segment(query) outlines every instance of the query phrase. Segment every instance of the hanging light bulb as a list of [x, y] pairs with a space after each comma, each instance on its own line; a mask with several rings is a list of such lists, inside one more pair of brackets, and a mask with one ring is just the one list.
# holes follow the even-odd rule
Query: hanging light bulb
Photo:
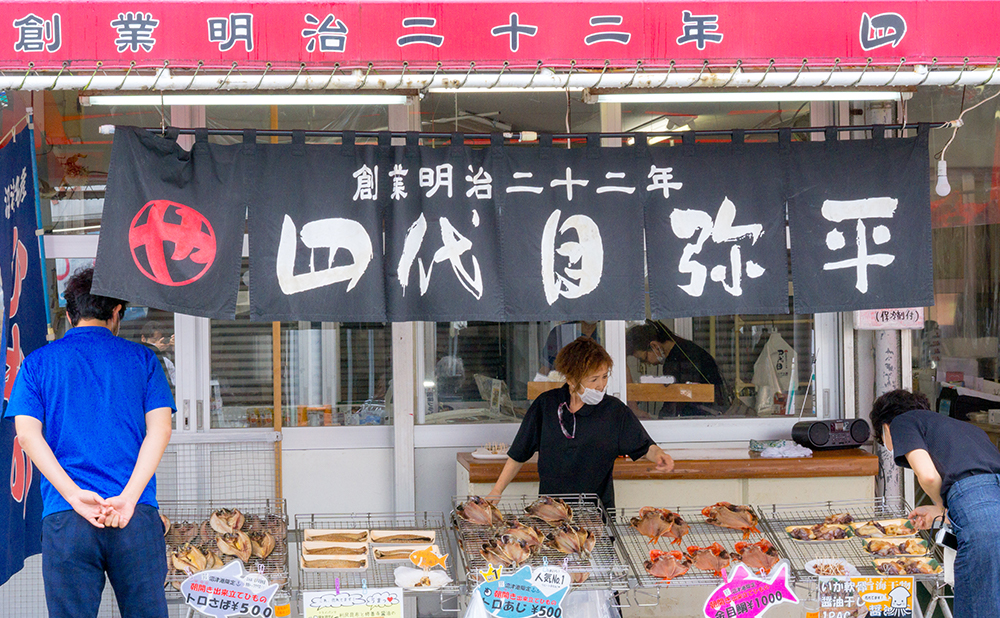
[[935, 188], [935, 192], [942, 197], [947, 196], [951, 191], [951, 187], [948, 181], [947, 172], [947, 162], [943, 159], [938, 162], [937, 181]]

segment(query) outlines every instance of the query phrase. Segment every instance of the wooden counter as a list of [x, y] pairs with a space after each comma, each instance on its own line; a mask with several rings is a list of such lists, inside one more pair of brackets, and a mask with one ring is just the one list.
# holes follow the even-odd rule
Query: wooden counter
[[[614, 474], [618, 507], [641, 506], [656, 502], [665, 505], [703, 505], [722, 500], [751, 504], [809, 502], [831, 500], [861, 500], [874, 498], [874, 478], [878, 471], [878, 457], [860, 449], [817, 451], [810, 458], [768, 459], [744, 449], [668, 449], [675, 462], [675, 469], [669, 473], [657, 471], [651, 462], [644, 460], [636, 462], [621, 458], [616, 461]], [[457, 455], [458, 474], [457, 495], [476, 495], [488, 493], [507, 460], [479, 460], [464, 452]], [[517, 495], [537, 493], [537, 466], [534, 458], [523, 466], [505, 494]]]
[[[614, 476], [615, 480], [772, 478], [856, 476], [875, 476], [878, 471], [878, 457], [860, 449], [849, 449], [829, 451], [816, 451], [812, 457], [769, 459], [743, 449], [728, 449], [708, 450], [684, 449], [669, 451], [675, 462], [674, 470], [668, 473], [657, 471], [651, 462], [644, 460], [636, 462], [620, 457], [615, 463]], [[460, 452], [457, 456], [458, 463], [468, 471], [472, 483], [494, 483], [507, 460], [484, 460], [473, 458], [469, 452]], [[532, 458], [520, 470], [513, 482], [538, 482], [536, 458]]]

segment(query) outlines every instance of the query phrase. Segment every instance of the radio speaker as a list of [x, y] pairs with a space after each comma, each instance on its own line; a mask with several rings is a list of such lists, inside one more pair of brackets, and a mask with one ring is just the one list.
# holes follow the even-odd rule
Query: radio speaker
[[834, 420], [802, 421], [795, 424], [792, 429], [792, 437], [795, 442], [814, 450], [825, 450], [855, 448], [862, 445], [870, 438], [870, 428], [867, 422], [861, 418], [852, 420]]

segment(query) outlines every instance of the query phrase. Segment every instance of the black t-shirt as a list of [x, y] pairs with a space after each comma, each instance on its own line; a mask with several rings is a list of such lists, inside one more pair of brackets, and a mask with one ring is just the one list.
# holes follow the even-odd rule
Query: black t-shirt
[[508, 456], [516, 461], [525, 462], [538, 451], [539, 493], [544, 495], [590, 493], [597, 494], [606, 508], [614, 509], [614, 492], [612, 475], [615, 459], [623, 454], [636, 461], [645, 455], [651, 445], [655, 444], [631, 410], [621, 401], [607, 394], [596, 406], [585, 405], [573, 415], [567, 408], [563, 412], [564, 427], [574, 438], [567, 438], [560, 427], [558, 412], [559, 405], [571, 401], [568, 386], [563, 387], [542, 393], [531, 405], [508, 452]]
[[[720, 408], [727, 405], [724, 382], [714, 358], [706, 351], [692, 341], [678, 337], [673, 337], [674, 344], [663, 363], [662, 374], [666, 376], [673, 376], [677, 383], [713, 384], [715, 388], [715, 405]], [[711, 414], [695, 404], [667, 402], [661, 409], [661, 416], [694, 416]]]
[[922, 449], [928, 452], [942, 480], [941, 495], [946, 507], [947, 503], [947, 492], [954, 483], [968, 476], [984, 473], [992, 474], [1000, 473], [1000, 453], [985, 432], [969, 423], [927, 410], [911, 410], [894, 418], [889, 424], [895, 461], [901, 467], [910, 467], [905, 457], [909, 452]]

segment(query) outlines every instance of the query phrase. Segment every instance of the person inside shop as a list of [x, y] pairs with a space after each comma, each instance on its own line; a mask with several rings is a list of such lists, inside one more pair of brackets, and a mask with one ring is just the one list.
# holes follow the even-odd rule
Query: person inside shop
[[714, 406], [683, 402], [665, 402], [660, 411], [660, 417], [695, 416], [706, 416], [722, 412], [730, 405], [730, 399], [725, 382], [713, 357], [706, 351], [692, 341], [679, 337], [658, 320], [631, 327], [626, 334], [626, 353], [647, 364], [662, 365], [662, 375], [673, 379], [673, 383], [714, 384], [715, 399]]
[[555, 367], [555, 361], [559, 352], [564, 346], [580, 337], [587, 337], [601, 343], [598, 328], [598, 321], [572, 321], [558, 324], [549, 331], [544, 348], [541, 353], [539, 376], [547, 376]]
[[933, 504], [914, 508], [908, 517], [920, 529], [929, 529], [935, 520], [948, 519], [958, 540], [954, 572], [954, 615], [966, 618], [1000, 617], [1000, 480], [1000, 453], [984, 431], [970, 424], [932, 411], [925, 395], [900, 389], [883, 394], [874, 402], [870, 417], [876, 439], [891, 452], [897, 465], [912, 469], [918, 482]]
[[530, 406], [508, 451], [508, 460], [487, 499], [497, 500], [527, 460], [538, 452], [539, 493], [544, 495], [589, 493], [597, 495], [609, 512], [615, 505], [612, 473], [616, 457], [627, 455], [633, 460], [644, 458], [654, 463], [658, 471], [673, 470], [673, 460], [650, 437], [634, 414], [622, 401], [604, 393], [614, 362], [602, 346], [589, 337], [580, 337], [563, 348], [555, 358], [555, 369], [566, 377], [566, 384], [559, 388], [541, 393]]
[[174, 347], [174, 334], [167, 334], [168, 330], [163, 322], [151, 320], [143, 325], [140, 335], [141, 342], [154, 353], [160, 362], [171, 385], [176, 385], [176, 367], [171, 357]]
[[65, 287], [66, 310], [72, 327], [62, 338], [39, 348], [26, 357], [15, 380], [5, 416], [14, 419], [18, 442], [42, 475], [42, 571], [48, 614], [62, 618], [91, 617], [98, 615], [106, 577], [111, 583], [123, 617], [168, 617], [163, 585], [166, 575], [164, 527], [158, 512], [154, 473], [170, 439], [175, 403], [160, 363], [148, 347], [117, 337], [126, 302], [90, 293], [93, 268], [75, 272]]

